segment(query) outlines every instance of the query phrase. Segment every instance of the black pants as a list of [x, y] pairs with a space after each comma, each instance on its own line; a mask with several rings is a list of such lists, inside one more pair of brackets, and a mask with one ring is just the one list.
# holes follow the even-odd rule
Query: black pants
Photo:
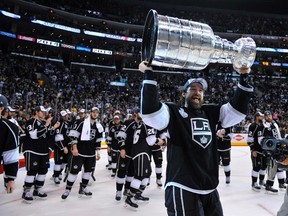
[[218, 191], [216, 190], [209, 194], [205, 195], [196, 194], [182, 189], [174, 186], [168, 186], [165, 191], [165, 205], [167, 209], [167, 215], [170, 216], [223, 216], [223, 212], [222, 207], [219, 196]]

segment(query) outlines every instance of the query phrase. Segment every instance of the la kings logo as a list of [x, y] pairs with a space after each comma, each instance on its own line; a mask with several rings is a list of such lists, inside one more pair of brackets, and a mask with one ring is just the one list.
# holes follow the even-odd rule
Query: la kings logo
[[209, 123], [207, 119], [199, 118], [191, 118], [192, 139], [194, 141], [202, 147], [205, 148], [211, 143], [212, 139], [212, 134], [211, 129]]
[[90, 140], [93, 140], [96, 136], [96, 130], [95, 129], [91, 129], [90, 132]]

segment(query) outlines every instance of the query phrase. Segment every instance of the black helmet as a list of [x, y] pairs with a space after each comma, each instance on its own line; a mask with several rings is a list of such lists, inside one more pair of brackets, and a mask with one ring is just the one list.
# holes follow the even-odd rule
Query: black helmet
[[4, 107], [2, 106], [7, 107], [9, 105], [8, 102], [7, 98], [3, 95], [1, 93], [0, 95], [0, 107]]

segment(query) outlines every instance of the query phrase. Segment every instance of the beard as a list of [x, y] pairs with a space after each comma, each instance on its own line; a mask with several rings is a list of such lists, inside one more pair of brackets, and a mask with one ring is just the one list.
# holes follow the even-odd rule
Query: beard
[[203, 99], [199, 99], [199, 102], [197, 103], [196, 104], [192, 98], [187, 98], [186, 101], [187, 107], [188, 109], [192, 109], [197, 110], [201, 108], [204, 101]]

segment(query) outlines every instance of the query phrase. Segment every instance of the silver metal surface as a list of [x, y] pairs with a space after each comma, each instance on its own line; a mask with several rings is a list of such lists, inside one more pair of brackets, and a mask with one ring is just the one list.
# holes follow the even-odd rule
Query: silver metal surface
[[175, 68], [185, 68], [195, 70], [202, 70], [210, 63], [232, 63], [236, 68], [245, 67], [250, 67], [254, 62], [256, 55], [256, 45], [253, 39], [249, 37], [239, 39], [234, 43], [215, 35], [210, 26], [206, 24], [157, 14], [156, 10], [150, 10], [147, 16], [144, 29], [142, 48], [142, 60], [146, 60], [151, 64], [157, 66]]

